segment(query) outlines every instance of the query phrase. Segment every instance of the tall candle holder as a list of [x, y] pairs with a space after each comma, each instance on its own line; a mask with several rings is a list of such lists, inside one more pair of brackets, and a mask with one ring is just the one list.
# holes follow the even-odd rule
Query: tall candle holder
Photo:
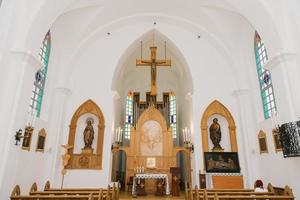
[[185, 127], [182, 131], [183, 143], [185, 148], [186, 148], [191, 152], [193, 153], [194, 151], [194, 146], [192, 142], [191, 141], [191, 134], [189, 128]]
[[112, 146], [112, 150], [114, 148], [118, 148], [122, 145], [123, 139], [123, 129], [121, 127], [117, 127], [119, 128], [116, 128], [114, 136], [114, 142]]

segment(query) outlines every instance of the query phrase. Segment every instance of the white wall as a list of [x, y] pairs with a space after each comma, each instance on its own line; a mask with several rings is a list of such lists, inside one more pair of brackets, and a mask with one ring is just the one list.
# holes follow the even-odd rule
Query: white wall
[[[270, 59], [286, 52], [292, 55], [292, 59], [279, 65], [278, 71], [284, 72], [283, 77], [274, 75], [273, 81], [277, 78], [277, 85], [283, 83], [285, 87], [274, 86], [275, 98], [278, 93], [280, 116], [285, 120], [298, 119], [300, 110], [297, 104], [300, 96], [297, 87], [300, 75], [298, 66], [300, 62], [298, 40], [299, 30], [298, 9], [300, 3], [294, 0], [288, 4], [254, 0], [242, 2], [235, 0], [218, 3], [211, 1], [193, 1], [188, 4], [180, 1], [166, 1], [160, 5], [147, 1], [135, 2], [136, 6], [130, 6], [126, 0], [116, 9], [115, 2], [90, 3], [66, 1], [59, 3], [55, 1], [33, 1], [22, 4], [11, 1], [3, 1], [1, 5], [0, 20], [2, 26], [0, 44], [1, 80], [0, 90], [3, 97], [0, 101], [1, 115], [0, 121], [4, 131], [1, 134], [0, 147], [3, 164], [0, 169], [0, 188], [1, 198], [6, 199], [15, 184], [20, 184], [22, 191], [27, 192], [33, 181], [37, 181], [40, 189], [46, 179], [50, 179], [54, 186], [59, 187], [61, 179], [60, 173], [62, 149], [59, 145], [67, 143], [70, 119], [75, 111], [84, 101], [91, 99], [99, 105], [105, 117], [105, 126], [103, 161], [111, 161], [110, 147], [114, 129], [121, 120], [116, 111], [121, 109], [114, 107], [114, 101], [123, 95], [111, 90], [117, 68], [124, 52], [144, 33], [154, 28], [163, 33], [178, 49], [181, 54], [180, 63], [187, 67], [192, 79], [193, 90], [188, 90], [183, 81], [191, 78], [179, 78], [179, 83], [176, 87], [181, 98], [178, 102], [189, 105], [185, 112], [185, 105], [180, 105], [178, 112], [182, 117], [180, 126], [190, 126], [193, 134], [195, 149], [192, 162], [194, 183], [198, 181], [196, 177], [198, 171], [203, 169], [200, 124], [201, 117], [207, 105], [216, 99], [223, 103], [231, 112], [237, 125], [237, 135], [241, 166], [245, 179], [245, 185], [251, 187], [254, 179], [261, 178], [266, 182], [270, 181], [275, 185], [290, 184], [296, 195], [300, 196], [300, 185], [296, 181], [298, 172], [299, 158], [283, 159], [278, 153], [272, 152], [262, 155], [258, 155], [257, 134], [260, 129], [266, 130], [271, 148], [270, 125], [263, 118], [253, 50], [254, 27], [258, 30], [266, 44]], [[36, 127], [44, 127], [48, 133], [45, 153], [26, 152], [13, 145], [13, 136], [16, 130], [24, 126], [27, 120], [27, 109], [29, 100], [24, 100], [26, 96], [30, 96], [33, 75], [36, 68], [30, 69], [33, 64], [27, 60], [19, 57], [12, 56], [12, 52], [17, 50], [34, 59], [44, 35], [51, 26], [53, 46], [50, 60], [44, 108], [41, 120], [36, 122]], [[105, 187], [110, 180], [111, 162], [103, 162], [103, 170], [69, 170], [65, 180], [65, 187]], [[246, 89], [249, 93], [244, 97], [233, 96], [231, 92]], [[161, 88], [168, 89], [177, 77], [169, 76], [171, 80]], [[142, 90], [149, 86], [138, 87], [135, 82], [131, 87]], [[281, 178], [282, 167], [286, 167], [285, 176]], [[153, 24], [154, 19], [158, 22], [155, 28]], [[15, 18], [16, 7], [19, 14]], [[33, 172], [24, 174], [24, 170]], [[128, 60], [131, 56], [127, 56], [124, 60]], [[106, 32], [111, 32], [109, 38]], [[140, 76], [139, 72], [133, 78]], [[120, 84], [130, 84], [125, 81]], [[84, 177], [88, 179], [79, 182]], [[163, 5], [169, 8], [164, 10]]]

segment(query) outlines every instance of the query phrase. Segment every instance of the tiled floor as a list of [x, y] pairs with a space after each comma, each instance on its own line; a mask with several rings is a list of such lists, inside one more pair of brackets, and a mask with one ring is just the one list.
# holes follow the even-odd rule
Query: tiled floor
[[131, 195], [131, 193], [122, 191], [120, 193], [120, 200], [150, 200], [160, 199], [167, 200], [184, 200], [184, 193], [182, 192], [180, 196], [172, 197], [171, 195], [167, 196], [156, 196], [153, 194], [148, 194], [145, 196], [138, 196], [135, 198], [134, 199]]

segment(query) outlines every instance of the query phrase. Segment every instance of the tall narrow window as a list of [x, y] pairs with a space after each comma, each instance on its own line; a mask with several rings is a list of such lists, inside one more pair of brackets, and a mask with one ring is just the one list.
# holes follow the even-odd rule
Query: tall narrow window
[[170, 125], [172, 128], [173, 134], [173, 138], [176, 139], [177, 137], [177, 122], [176, 105], [176, 98], [175, 94], [171, 92], [170, 95], [169, 101], [170, 113], [169, 112], [170, 118]]
[[39, 118], [40, 116], [42, 103], [45, 85], [49, 58], [51, 47], [51, 41], [50, 30], [49, 30], [46, 35], [41, 46], [39, 53], [39, 59], [41, 60], [42, 64], [41, 68], [37, 71], [35, 75], [35, 79], [32, 92], [30, 103], [30, 108], [31, 112], [35, 112], [35, 116]]
[[133, 93], [131, 92], [130, 91], [126, 97], [125, 108], [125, 125], [124, 138], [126, 139], [130, 139], [130, 130], [131, 126], [133, 123]]
[[255, 32], [255, 53], [257, 69], [258, 76], [260, 87], [263, 106], [264, 114], [264, 118], [267, 119], [271, 117], [272, 115], [276, 113], [276, 107], [273, 89], [271, 78], [271, 75], [269, 71], [263, 68], [263, 65], [267, 62], [268, 58], [267, 51], [264, 44], [262, 40], [257, 32]]

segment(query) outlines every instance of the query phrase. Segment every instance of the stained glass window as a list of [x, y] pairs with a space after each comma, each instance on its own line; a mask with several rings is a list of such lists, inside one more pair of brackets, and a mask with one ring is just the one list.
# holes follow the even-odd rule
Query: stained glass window
[[169, 112], [170, 120], [170, 125], [172, 128], [173, 134], [173, 138], [176, 139], [177, 137], [177, 122], [176, 105], [176, 97], [174, 93], [170, 93], [169, 103], [170, 113]]
[[40, 116], [42, 103], [45, 85], [49, 58], [51, 47], [51, 41], [50, 30], [49, 30], [46, 35], [41, 46], [39, 53], [39, 59], [41, 60], [42, 64], [41, 68], [36, 72], [35, 77], [32, 93], [30, 101], [30, 106], [29, 108], [31, 112], [35, 112], [35, 116], [39, 118]]
[[260, 87], [263, 106], [264, 116], [265, 120], [269, 118], [276, 113], [276, 107], [273, 89], [271, 77], [271, 75], [269, 71], [263, 68], [263, 65], [267, 62], [268, 58], [267, 51], [265, 46], [262, 40], [257, 32], [255, 34], [255, 53], [257, 69], [258, 76]]
[[126, 139], [130, 139], [130, 129], [133, 123], [133, 93], [131, 92], [130, 91], [126, 97], [125, 114], [125, 125], [124, 138]]

